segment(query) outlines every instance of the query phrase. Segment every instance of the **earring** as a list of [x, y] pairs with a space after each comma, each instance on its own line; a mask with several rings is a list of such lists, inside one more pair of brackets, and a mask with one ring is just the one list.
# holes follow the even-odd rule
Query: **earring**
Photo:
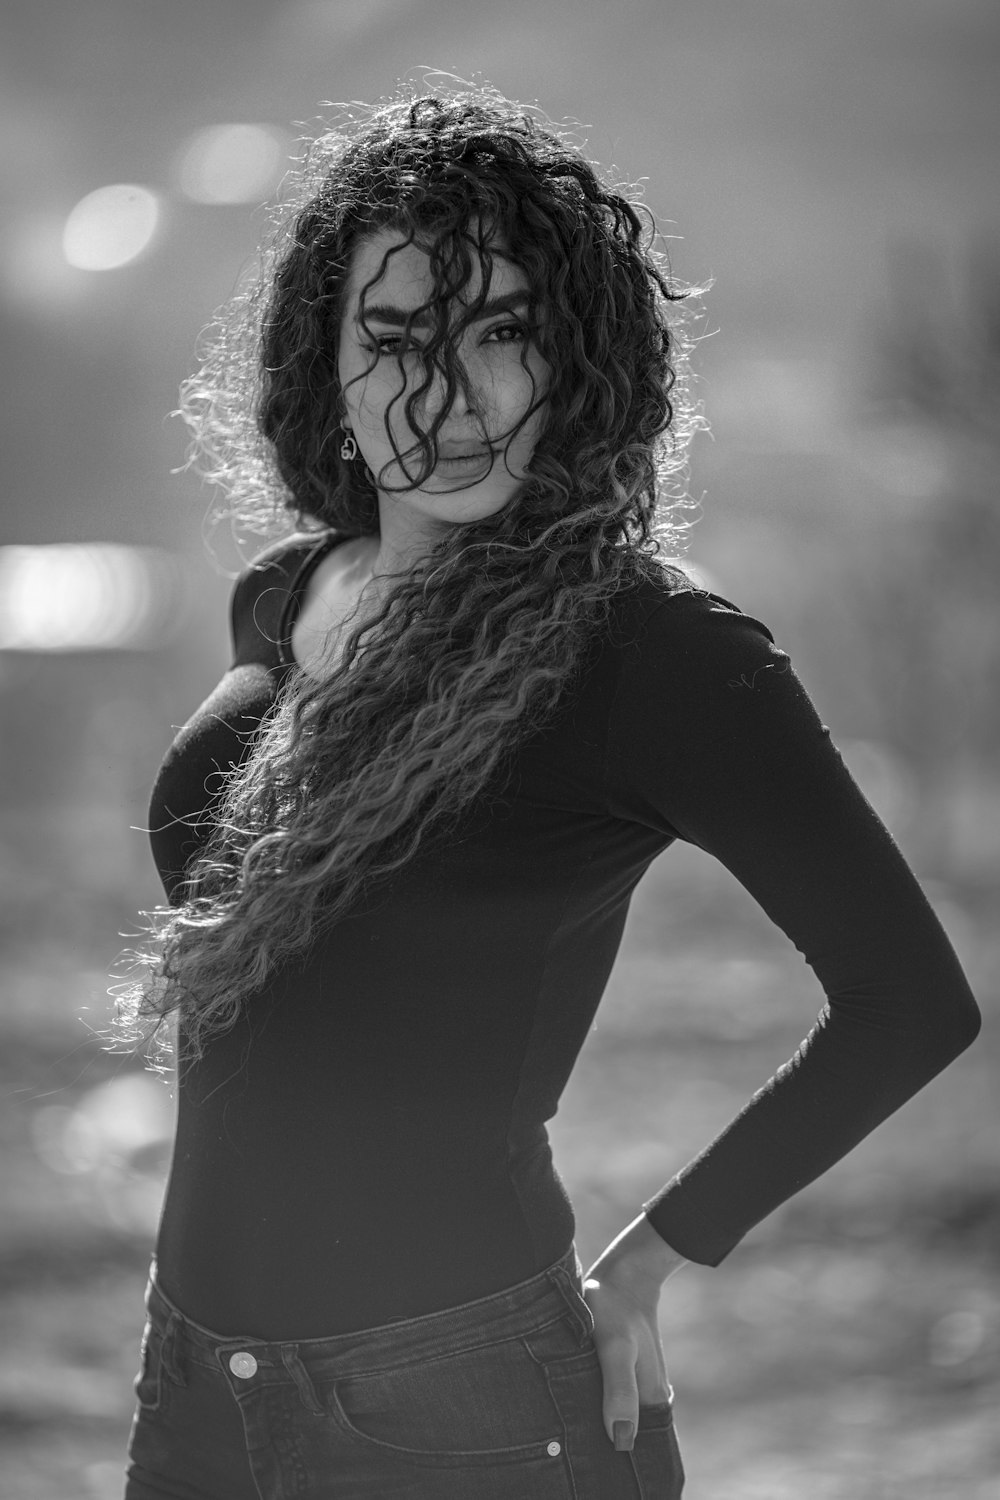
[[358, 447], [352, 431], [341, 428], [345, 432], [345, 436], [340, 448], [340, 456], [346, 462], [354, 461], [358, 454]]

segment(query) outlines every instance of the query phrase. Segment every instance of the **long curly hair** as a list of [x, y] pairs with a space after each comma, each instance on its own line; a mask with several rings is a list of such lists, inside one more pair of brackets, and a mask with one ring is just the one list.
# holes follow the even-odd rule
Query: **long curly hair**
[[573, 683], [617, 596], [647, 578], [673, 588], [688, 582], [663, 559], [682, 550], [686, 445], [703, 420], [683, 378], [692, 340], [686, 290], [673, 284], [652, 223], [634, 194], [607, 184], [562, 131], [490, 89], [462, 89], [398, 98], [313, 141], [259, 280], [237, 296], [182, 397], [204, 470], [227, 494], [230, 513], [260, 530], [267, 511], [350, 538], [378, 533], [377, 480], [362, 463], [341, 458], [343, 395], [338, 382], [338, 340], [353, 252], [373, 234], [388, 227], [429, 252], [434, 294], [420, 311], [422, 384], [411, 379], [405, 408], [420, 451], [416, 488], [434, 468], [439, 420], [421, 429], [418, 398], [443, 373], [446, 411], [464, 377], [456, 351], [454, 308], [481, 306], [497, 249], [521, 268], [528, 285], [530, 335], [548, 370], [543, 424], [526, 476], [498, 515], [454, 526], [405, 573], [393, 575], [380, 607], [349, 631], [338, 665], [320, 682], [293, 668], [241, 764], [231, 772], [211, 811], [211, 836], [189, 868], [179, 904], [150, 912], [144, 975], [119, 998], [119, 1024], [148, 1040], [170, 1013], [179, 1013], [185, 1055], [197, 1056], [211, 1033], [225, 1029], [272, 974], [424, 848], [454, 832], [472, 805], [500, 784], [517, 746], [552, 718]]

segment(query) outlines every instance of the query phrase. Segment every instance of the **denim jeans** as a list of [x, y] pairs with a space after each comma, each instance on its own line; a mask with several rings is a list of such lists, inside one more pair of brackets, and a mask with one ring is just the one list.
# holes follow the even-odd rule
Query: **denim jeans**
[[615, 1452], [602, 1421], [602, 1379], [578, 1260], [573, 1248], [553, 1267], [500, 1293], [436, 1313], [328, 1338], [275, 1342], [218, 1335], [186, 1319], [150, 1279], [125, 1500], [432, 1500], [678, 1500], [685, 1481], [669, 1402], [641, 1408], [633, 1451]]

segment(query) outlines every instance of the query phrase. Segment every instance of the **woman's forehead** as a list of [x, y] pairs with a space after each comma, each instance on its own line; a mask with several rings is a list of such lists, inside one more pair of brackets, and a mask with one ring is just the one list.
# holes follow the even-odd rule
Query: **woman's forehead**
[[[346, 310], [349, 317], [359, 312], [359, 300], [363, 293], [367, 306], [375, 300], [402, 308], [420, 308], [435, 296], [435, 283], [428, 251], [415, 242], [407, 243], [407, 236], [399, 230], [385, 227], [362, 241], [354, 251], [347, 287]], [[494, 245], [490, 245], [489, 291], [494, 298], [528, 288], [528, 280], [523, 270]], [[472, 301], [480, 294], [483, 281], [483, 268], [477, 257], [473, 257], [469, 282], [462, 295], [462, 301]]]

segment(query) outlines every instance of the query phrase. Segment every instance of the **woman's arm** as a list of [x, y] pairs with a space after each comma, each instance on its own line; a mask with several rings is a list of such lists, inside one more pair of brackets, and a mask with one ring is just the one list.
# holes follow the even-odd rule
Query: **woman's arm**
[[803, 954], [824, 990], [826, 1001], [809, 1035], [718, 1137], [662, 1188], [591, 1269], [587, 1286], [604, 1373], [607, 1429], [657, 1384], [656, 1291], [683, 1259], [716, 1266], [754, 1225], [835, 1163], [972, 1043], [980, 1027], [980, 1014], [950, 942], [895, 843], [849, 774], [800, 682], [764, 627], [711, 597], [688, 594], [662, 603], [626, 658], [609, 738], [609, 781], [620, 813], [697, 845], [724, 863]]
[[808, 1036], [721, 1134], [644, 1206], [650, 1223], [675, 1251], [692, 1260], [716, 1266], [756, 1222], [823, 1173], [971, 1044], [980, 1029], [980, 1014], [952, 946], [901, 852], [851, 777], [788, 660], [761, 624], [697, 594], [670, 599], [656, 611], [637, 650], [630, 654], [616, 708], [609, 762], [619, 755], [634, 813], [702, 848], [726, 865], [803, 954], [827, 1000]]

